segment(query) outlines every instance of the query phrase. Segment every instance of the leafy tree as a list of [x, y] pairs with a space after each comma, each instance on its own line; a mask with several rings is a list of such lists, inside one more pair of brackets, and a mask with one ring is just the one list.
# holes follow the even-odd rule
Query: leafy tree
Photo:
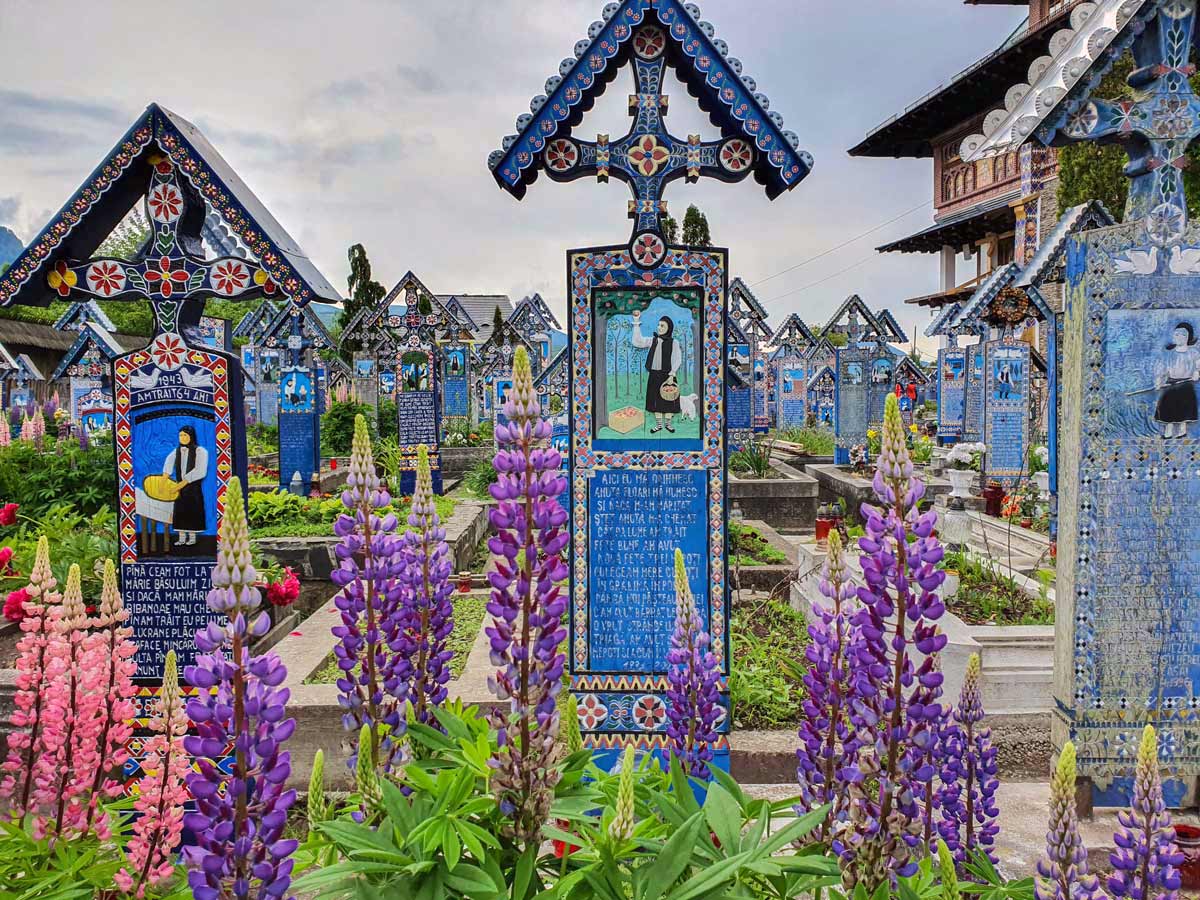
[[339, 321], [343, 326], [348, 325], [361, 310], [374, 308], [387, 292], [383, 285], [372, 279], [372, 268], [363, 244], [356, 244], [349, 248], [348, 255], [350, 274], [347, 281], [349, 295], [345, 302]]
[[662, 232], [668, 244], [676, 244], [678, 237], [678, 221], [673, 217], [668, 215], [663, 217], [662, 222]]
[[504, 317], [498, 304], [494, 309], [493, 322], [493, 333], [500, 333], [504, 323]]
[[151, 236], [151, 227], [145, 217], [140, 204], [134, 206], [126, 216], [100, 245], [94, 255], [105, 257], [112, 257], [134, 260]]
[[846, 333], [838, 332], [831, 332], [823, 336], [829, 340], [830, 344], [836, 348], [841, 348], [847, 346], [848, 342], [848, 337]]
[[426, 316], [432, 313], [432, 302], [427, 294], [421, 293], [418, 300], [418, 311], [421, 316]]
[[695, 204], [689, 206], [684, 218], [682, 230], [682, 242], [685, 246], [706, 247], [711, 246], [711, 236], [708, 221], [705, 215]]
[[[1123, 172], [1129, 158], [1121, 145], [1087, 141], [1064, 146], [1059, 153], [1058, 203], [1061, 211], [1093, 199], [1100, 200], [1114, 216], [1121, 217], [1125, 207], [1130, 182]], [[1115, 100], [1134, 99], [1134, 94], [1126, 80], [1134, 65], [1132, 55], [1128, 52], [1118, 60], [1093, 93], [1094, 97]], [[1182, 171], [1190, 216], [1200, 216], [1200, 148], [1193, 146], [1186, 153], [1190, 165]], [[1193, 76], [1191, 82], [1194, 90], [1200, 91], [1200, 76]], [[1193, 50], [1193, 63], [1197, 56]]]

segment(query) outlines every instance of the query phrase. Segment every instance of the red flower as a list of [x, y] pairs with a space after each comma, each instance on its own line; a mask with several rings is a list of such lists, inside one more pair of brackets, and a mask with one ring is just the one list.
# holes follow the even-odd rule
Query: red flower
[[[552, 842], [555, 857], [561, 859], [581, 849], [578, 845], [568, 844], [564, 840], [554, 839]], [[556, 824], [561, 828], [565, 829], [569, 827], [569, 822], [565, 820], [559, 820]]]
[[159, 292], [163, 298], [170, 298], [174, 289], [174, 283], [186, 283], [189, 279], [189, 275], [185, 269], [174, 270], [172, 260], [165, 256], [159, 259], [159, 272], [149, 268], [145, 275], [145, 279], [150, 282], [161, 282]]
[[284, 569], [284, 576], [281, 581], [268, 584], [267, 589], [267, 598], [272, 605], [279, 607], [289, 606], [298, 599], [300, 591], [300, 582], [290, 567]]
[[11, 576], [16, 574], [12, 567], [11, 562], [13, 555], [13, 551], [11, 547], [4, 547], [0, 549], [0, 576]]
[[6, 503], [0, 510], [0, 526], [10, 526], [16, 524], [19, 507], [18, 503]]
[[3, 606], [3, 615], [6, 620], [12, 622], [19, 622], [23, 619], [25, 614], [24, 605], [29, 599], [29, 595], [26, 589], [22, 588], [14, 591], [8, 594]]

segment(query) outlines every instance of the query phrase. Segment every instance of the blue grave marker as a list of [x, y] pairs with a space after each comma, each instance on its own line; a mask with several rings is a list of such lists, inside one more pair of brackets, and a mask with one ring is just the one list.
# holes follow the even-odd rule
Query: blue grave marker
[[[721, 42], [677, 0], [625, 0], [610, 4], [548, 86], [489, 162], [498, 183], [519, 199], [540, 170], [559, 182], [586, 177], [623, 180], [632, 189], [633, 234], [627, 243], [568, 252], [568, 309], [571, 361], [571, 457], [573, 541], [571, 555], [571, 685], [580, 702], [580, 722], [588, 746], [612, 753], [628, 743], [650, 751], [665, 747], [665, 646], [659, 638], [674, 624], [674, 599], [646, 593], [647, 578], [671, 578], [671, 552], [679, 545], [689, 556], [695, 591], [723, 672], [728, 674], [728, 600], [725, 574], [726, 446], [725, 384], [727, 255], [722, 249], [669, 247], [662, 231], [664, 187], [673, 180], [712, 177], [735, 183], [754, 173], [772, 198], [798, 184], [811, 168], [811, 157], [797, 150], [799, 138], [782, 130], [779, 113], [769, 113]], [[571, 132], [606, 83], [617, 62], [634, 66], [636, 93], [631, 96], [632, 129], [623, 137], [581, 141]], [[666, 65], [675, 66], [723, 131], [720, 140], [678, 139], [664, 127]], [[639, 496], [663, 509], [663, 517], [639, 516], [636, 526], [646, 557], [638, 557], [638, 586], [611, 582], [620, 572], [602, 572]], [[718, 765], [727, 765], [728, 745], [723, 736], [716, 749]]]

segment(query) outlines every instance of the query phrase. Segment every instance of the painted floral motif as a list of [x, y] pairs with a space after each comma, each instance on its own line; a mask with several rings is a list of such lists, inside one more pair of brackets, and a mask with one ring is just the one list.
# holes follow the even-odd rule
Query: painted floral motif
[[556, 139], [549, 144], [545, 152], [546, 167], [556, 172], [565, 172], [576, 166], [579, 160], [579, 151], [577, 146], [571, 141], [567, 139]]
[[157, 336], [152, 343], [149, 349], [150, 355], [156, 366], [165, 371], [173, 371], [179, 368], [184, 359], [187, 349], [182, 339], [178, 334], [170, 333], [165, 333]]
[[644, 730], [655, 730], [662, 726], [666, 718], [666, 707], [662, 699], [653, 695], [643, 695], [636, 702], [633, 708], [633, 717], [638, 727]]
[[581, 729], [585, 731], [594, 731], [608, 718], [608, 709], [595, 694], [586, 694], [578, 706], [578, 716]]
[[1159, 105], [1154, 109], [1152, 116], [1153, 128], [1156, 135], [1163, 138], [1179, 138], [1188, 136], [1193, 127], [1192, 114], [1188, 100], [1178, 97], [1169, 97], [1163, 99]]
[[123, 267], [116, 263], [107, 261], [103, 261], [92, 264], [88, 269], [86, 275], [87, 284], [93, 292], [108, 297], [123, 290], [126, 282], [126, 278]]
[[176, 284], [186, 284], [190, 277], [184, 268], [174, 269], [172, 260], [165, 256], [160, 258], [157, 270], [149, 268], [145, 275], [145, 281], [158, 285], [158, 293], [164, 298], [170, 298], [174, 292]]
[[255, 270], [253, 278], [255, 285], [261, 288], [265, 296], [270, 297], [274, 295], [278, 289], [276, 284], [271, 277], [269, 273], [262, 269]]
[[631, 249], [634, 259], [640, 266], [649, 267], [657, 264], [665, 254], [666, 250], [665, 244], [661, 237], [651, 232], [646, 232], [636, 238]]
[[1170, 203], [1163, 203], [1154, 208], [1146, 220], [1147, 233], [1154, 243], [1164, 246], [1177, 242], [1182, 235], [1185, 224], [1185, 219], [1182, 209]]
[[643, 59], [650, 60], [658, 58], [664, 51], [666, 44], [666, 37], [662, 29], [655, 26], [647, 26], [638, 30], [634, 40], [634, 48], [637, 55]]
[[243, 290], [250, 283], [250, 275], [248, 267], [244, 263], [237, 261], [226, 261], [216, 265], [210, 277], [214, 288], [219, 294], [230, 296]]
[[77, 276], [67, 265], [65, 261], [60, 260], [56, 263], [54, 268], [47, 277], [47, 282], [50, 288], [56, 291], [62, 297], [68, 297], [77, 283]]
[[644, 135], [627, 151], [627, 158], [631, 167], [639, 174], [648, 177], [655, 175], [659, 170], [670, 158], [670, 151], [662, 145], [654, 135]]
[[720, 161], [723, 168], [732, 173], [740, 173], [746, 170], [753, 162], [753, 151], [749, 143], [741, 139], [732, 139], [724, 144], [720, 151]]
[[1068, 135], [1074, 137], [1082, 137], [1091, 133], [1099, 121], [1099, 113], [1095, 104], [1089, 102], [1069, 117], [1065, 130]]
[[155, 221], [168, 224], [177, 220], [183, 211], [183, 197], [178, 188], [172, 184], [159, 184], [152, 189], [147, 200], [151, 216]]

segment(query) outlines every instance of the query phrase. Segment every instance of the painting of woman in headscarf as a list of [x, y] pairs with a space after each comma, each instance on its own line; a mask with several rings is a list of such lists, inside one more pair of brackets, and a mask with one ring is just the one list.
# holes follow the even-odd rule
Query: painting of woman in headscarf
[[1195, 384], [1200, 378], [1200, 347], [1191, 324], [1180, 321], [1173, 330], [1170, 341], [1166, 344], [1164, 358], [1156, 365], [1155, 381], [1159, 394], [1154, 414], [1155, 420], [1162, 424], [1165, 438], [1186, 438], [1188, 426], [1199, 418]]
[[677, 373], [682, 361], [681, 349], [673, 337], [674, 323], [670, 317], [664, 315], [659, 320], [652, 336], [644, 336], [641, 330], [640, 311], [633, 311], [632, 343], [635, 348], [648, 349], [645, 366], [648, 375], [645, 394], [645, 410], [653, 415], [656, 423], [649, 431], [653, 435], [665, 429], [674, 434], [673, 419], [681, 410]]
[[674, 447], [681, 449], [700, 444], [704, 411], [698, 376], [704, 344], [701, 337], [703, 325], [699, 293], [672, 292], [664, 296], [646, 291], [608, 292], [598, 297], [596, 322], [597, 362], [593, 412], [597, 440], [620, 442], [623, 447], [637, 442], [648, 448]]

